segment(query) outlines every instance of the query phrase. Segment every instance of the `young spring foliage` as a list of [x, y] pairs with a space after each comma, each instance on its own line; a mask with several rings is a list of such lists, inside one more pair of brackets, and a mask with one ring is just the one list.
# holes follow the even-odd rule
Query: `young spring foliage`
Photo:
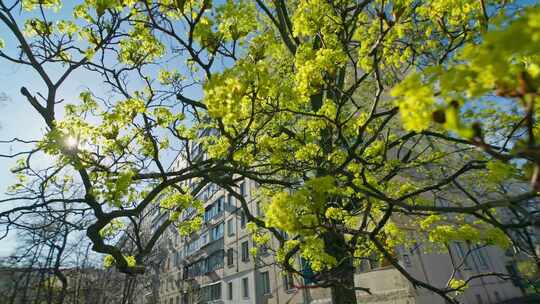
[[[416, 285], [426, 288], [453, 302], [450, 293], [463, 290], [468, 285], [456, 280], [441, 288], [413, 279], [399, 263], [400, 253], [421, 242], [428, 249], [445, 250], [458, 240], [477, 245], [510, 246], [515, 231], [534, 224], [525, 204], [537, 196], [540, 158], [536, 147], [538, 127], [536, 121], [539, 81], [539, 7], [524, 10], [503, 0], [386, 0], [358, 1], [354, 0], [236, 1], [185, 0], [119, 1], [86, 0], [75, 6], [71, 17], [53, 22], [29, 15], [22, 30], [31, 44], [21, 59], [44, 81], [45, 93], [21, 90], [48, 127], [36, 147], [51, 158], [57, 173], [68, 167], [80, 189], [77, 196], [95, 218], [87, 230], [97, 251], [107, 254], [106, 263], [132, 274], [159, 240], [160, 234], [173, 224], [185, 235], [201, 228], [203, 204], [197, 197], [209, 182], [234, 192], [239, 178], [251, 179], [260, 185], [257, 196], [266, 212], [260, 216], [247, 215], [256, 226], [251, 228], [256, 243], [267, 244], [271, 234], [281, 242], [276, 258], [286, 269], [302, 273], [295, 257], [299, 257], [315, 272], [321, 286], [332, 287], [334, 303], [355, 303], [353, 266], [370, 259], [392, 264]], [[146, 218], [149, 208], [168, 215], [154, 235], [142, 235], [133, 253], [104, 242], [121, 233], [135, 233], [122, 220], [133, 222]], [[110, 92], [91, 87], [63, 106], [59, 102], [57, 92], [75, 69], [81, 69], [105, 83]], [[19, 163], [17, 194], [36, 185], [31, 165]], [[66, 68], [66, 76], [55, 83], [37, 58]], [[60, 1], [28, 1], [20, 3], [25, 10], [60, 8]], [[175, 165], [169, 166], [171, 154], [180, 154]], [[533, 180], [532, 187], [523, 184], [524, 177]], [[503, 215], [513, 213], [516, 218], [511, 220]], [[523, 187], [513, 192], [515, 183]]]

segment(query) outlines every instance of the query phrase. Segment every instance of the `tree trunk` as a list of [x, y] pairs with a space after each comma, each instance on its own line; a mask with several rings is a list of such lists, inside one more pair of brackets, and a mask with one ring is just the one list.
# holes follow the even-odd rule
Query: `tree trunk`
[[[60, 292], [58, 296], [57, 304], [62, 304], [64, 303], [68, 285], [68, 281], [66, 277], [60, 269], [62, 261], [63, 254], [67, 244], [67, 239], [69, 235], [70, 231], [65, 227], [63, 235], [62, 233], [61, 245], [57, 246], [53, 242], [52, 247], [57, 249], [57, 253], [53, 273], [58, 279], [61, 283], [61, 288]], [[64, 203], [64, 210], [66, 210], [66, 207]], [[65, 221], [65, 216], [64, 219]]]
[[63, 304], [65, 299], [66, 294], [68, 285], [68, 282], [66, 276], [61, 272], [59, 268], [58, 268], [54, 270], [54, 272], [55, 276], [60, 280], [61, 284], [61, 289], [58, 295], [57, 304]]
[[333, 286], [331, 290], [332, 296], [332, 304], [357, 304], [356, 294], [354, 288], [354, 272], [352, 271], [348, 273], [344, 273], [345, 276], [342, 281], [341, 284]]
[[14, 304], [18, 294], [19, 290], [19, 285], [23, 278], [23, 274], [18, 274], [15, 268], [13, 273], [14, 273], [13, 277], [15, 281], [14, 282], [12, 286], [11, 294], [9, 304]]
[[332, 298], [332, 304], [357, 304], [354, 279], [354, 268], [351, 256], [347, 250], [346, 246], [346, 242], [342, 234], [334, 232], [327, 232], [324, 238], [327, 252], [336, 258], [336, 260], [341, 263], [334, 269], [332, 276], [336, 282], [331, 288]]

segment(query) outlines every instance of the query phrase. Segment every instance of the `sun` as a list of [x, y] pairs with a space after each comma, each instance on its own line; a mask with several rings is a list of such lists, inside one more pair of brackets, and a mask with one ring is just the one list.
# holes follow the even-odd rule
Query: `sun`
[[75, 149], [78, 145], [78, 141], [75, 137], [71, 136], [68, 136], [65, 140], [65, 145], [70, 149]]

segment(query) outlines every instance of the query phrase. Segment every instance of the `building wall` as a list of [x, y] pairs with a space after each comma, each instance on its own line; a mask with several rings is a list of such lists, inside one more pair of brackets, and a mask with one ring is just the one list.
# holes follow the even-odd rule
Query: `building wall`
[[[247, 228], [247, 219], [243, 214], [238, 201], [228, 195], [222, 190], [210, 187], [210, 191], [203, 191], [201, 198], [205, 203], [205, 208], [213, 205], [219, 200], [224, 200], [223, 211], [205, 223], [200, 231], [188, 237], [179, 237], [177, 232], [173, 229], [169, 229], [160, 240], [161, 247], [165, 243], [169, 252], [159, 275], [159, 294], [160, 304], [171, 304], [196, 303], [201, 300], [201, 291], [209, 286], [221, 284], [220, 291], [220, 300], [214, 303], [285, 303], [293, 297], [292, 303], [304, 303], [303, 293], [295, 289], [289, 290], [283, 290], [283, 275], [273, 258], [272, 254], [262, 254], [255, 259], [249, 251], [254, 245]], [[186, 277], [186, 267], [206, 257], [219, 250], [223, 250], [223, 265], [215, 270], [190, 277]], [[223, 236], [206, 244], [193, 252], [186, 251], [188, 245], [221, 224], [223, 225]], [[251, 213], [257, 215], [260, 211], [256, 202], [252, 199], [250, 189], [254, 189], [254, 185], [249, 181], [245, 181], [243, 185], [249, 208]], [[242, 247], [244, 243], [248, 243], [247, 259], [243, 260]], [[228, 264], [229, 260], [226, 254], [230, 248], [233, 254], [232, 264]], [[247, 280], [247, 297], [244, 296], [243, 280]], [[153, 222], [158, 223], [161, 217], [155, 213]], [[267, 273], [267, 285], [263, 284], [263, 273]], [[233, 294], [229, 295], [229, 283], [233, 284]], [[272, 247], [277, 246], [277, 240], [272, 240]], [[266, 292], [267, 287], [271, 292]]]

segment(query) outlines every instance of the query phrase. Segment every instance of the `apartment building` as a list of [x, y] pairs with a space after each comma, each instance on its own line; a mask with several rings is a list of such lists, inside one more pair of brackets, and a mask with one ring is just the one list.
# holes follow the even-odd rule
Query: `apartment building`
[[[167, 247], [168, 252], [159, 275], [159, 303], [166, 304], [215, 303], [305, 303], [307, 293], [295, 288], [301, 281], [290, 274], [286, 275], [279, 269], [270, 251], [278, 245], [273, 243], [267, 248], [260, 248], [256, 257], [251, 254], [250, 250], [255, 245], [247, 229], [247, 218], [241, 209], [238, 201], [211, 183], [201, 193], [199, 198], [205, 202], [204, 224], [200, 231], [183, 238], [174, 229], [169, 229], [162, 238], [159, 245]], [[254, 187], [251, 181], [245, 181], [239, 184], [240, 192], [248, 199], [250, 211], [254, 214], [260, 214], [260, 207], [255, 200], [251, 199], [251, 191]], [[185, 220], [195, 215], [195, 210], [186, 210], [181, 216]], [[156, 214], [154, 222], [159, 223], [167, 214]], [[149, 301], [153, 297], [147, 297]]]
[[[173, 229], [168, 230], [162, 238], [161, 248], [166, 247], [162, 270], [159, 276], [159, 304], [223, 303], [265, 304], [296, 303], [331, 303], [329, 289], [304, 287], [304, 281], [299, 277], [284, 273], [275, 262], [271, 251], [279, 245], [273, 239], [267, 248], [259, 248], [257, 257], [251, 256], [250, 249], [255, 245], [247, 229], [247, 219], [240, 207], [239, 202], [215, 185], [210, 184], [201, 193], [199, 198], [205, 202], [204, 224], [201, 230], [187, 237], [182, 237]], [[470, 248], [464, 243], [454, 243], [448, 253], [425, 252], [422, 243], [412, 250], [400, 249], [397, 255], [402, 266], [416, 278], [442, 288], [446, 285], [457, 263], [464, 263], [454, 275], [457, 280], [482, 272], [493, 272], [508, 273], [508, 266], [512, 258], [499, 249], [491, 247], [480, 247]], [[442, 298], [424, 289], [416, 289], [393, 267], [374, 260], [361, 264], [356, 271], [355, 280], [358, 286], [370, 288], [372, 295], [358, 291], [359, 303], [404, 304], [416, 304], [446, 303]], [[522, 296], [522, 292], [515, 282], [494, 277], [486, 277], [472, 281], [466, 291], [459, 296], [463, 303], [480, 304], [497, 303]], [[250, 211], [256, 215], [261, 215], [261, 206], [252, 198], [253, 182], [246, 180], [239, 184], [240, 191], [247, 199]], [[194, 210], [188, 210], [181, 216], [185, 220], [194, 215]], [[167, 215], [160, 214], [154, 218], [156, 224]]]
[[[330, 290], [307, 285], [302, 278], [282, 271], [276, 263], [272, 251], [280, 245], [273, 238], [266, 248], [259, 248], [256, 258], [249, 251], [255, 246], [247, 228], [247, 218], [240, 207], [240, 202], [214, 184], [207, 184], [197, 198], [204, 202], [204, 223], [200, 230], [188, 236], [180, 236], [174, 228], [168, 229], [159, 241], [155, 256], [156, 261], [150, 287], [146, 296], [140, 298], [138, 303], [181, 304], [208, 303], [272, 304], [331, 303]], [[490, 247], [469, 248], [466, 243], [454, 243], [448, 253], [425, 252], [424, 243], [411, 250], [402, 249], [395, 254], [403, 267], [416, 278], [439, 287], [445, 287], [452, 274], [457, 280], [482, 272], [493, 272], [508, 273], [512, 259], [499, 249]], [[356, 269], [355, 280], [357, 286], [370, 288], [372, 295], [358, 291], [358, 303], [403, 304], [429, 304], [446, 303], [437, 295], [424, 289], [417, 289], [391, 265], [384, 265], [374, 260], [362, 264]], [[510, 299], [520, 297], [523, 293], [515, 282], [494, 277], [484, 277], [471, 282], [468, 289], [459, 296], [463, 303], [480, 304], [498, 303]], [[246, 198], [251, 214], [261, 216], [262, 208], [252, 194], [257, 187], [253, 181], [245, 180], [238, 184], [239, 192]], [[146, 227], [151, 231], [169, 216], [156, 209]], [[198, 145], [191, 148], [192, 158], [204, 158], [204, 154]], [[180, 219], [187, 220], [195, 216], [195, 209], [190, 209], [183, 212]], [[197, 181], [191, 181], [184, 186], [195, 187]], [[183, 167], [183, 162], [179, 159], [174, 166]], [[457, 261], [462, 261], [463, 265], [455, 271]], [[413, 226], [410, 233], [416, 233]]]

